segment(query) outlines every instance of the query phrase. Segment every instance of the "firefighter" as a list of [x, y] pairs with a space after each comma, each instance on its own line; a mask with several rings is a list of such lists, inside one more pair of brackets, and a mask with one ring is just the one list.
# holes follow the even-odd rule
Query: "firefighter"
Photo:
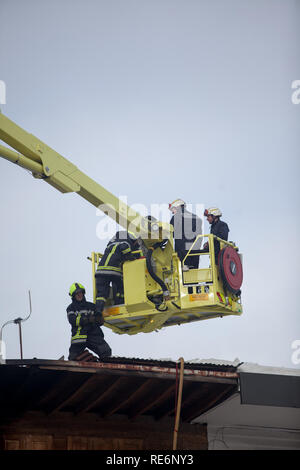
[[[189, 250], [192, 246], [197, 236], [202, 234], [202, 220], [197, 215], [193, 214], [186, 209], [186, 204], [182, 199], [178, 199], [169, 204], [169, 209], [173, 214], [169, 223], [173, 226], [174, 230], [175, 250], [180, 260], [183, 261]], [[183, 270], [193, 269], [198, 268], [199, 262], [199, 256], [194, 255], [187, 257], [184, 263]], [[191, 253], [198, 252], [201, 246], [201, 241], [199, 238], [194, 245]]]
[[103, 325], [103, 317], [97, 313], [95, 304], [87, 301], [85, 297], [85, 289], [83, 285], [79, 283], [73, 283], [70, 288], [69, 293], [72, 299], [72, 303], [67, 308], [67, 312], [68, 320], [71, 325], [72, 329], [71, 345], [69, 351], [69, 360], [75, 360], [84, 351], [86, 347], [97, 354], [101, 360], [102, 358], [111, 356], [112, 352], [110, 347], [104, 339], [104, 335], [100, 326]]
[[[219, 208], [215, 207], [208, 208], [210, 209], [205, 209], [204, 214], [207, 218], [207, 220], [211, 226], [210, 233], [226, 241], [228, 240], [228, 236], [229, 230], [227, 223], [220, 220], [222, 214]], [[218, 264], [218, 257], [220, 250], [220, 242], [214, 239], [215, 259]], [[209, 247], [208, 241], [203, 246], [204, 251], [208, 251]]]
[[110, 293], [110, 286], [112, 285], [114, 304], [116, 305], [124, 303], [123, 274], [122, 266], [124, 262], [136, 259], [141, 255], [132, 253], [139, 249], [139, 240], [131, 233], [124, 231], [120, 231], [110, 240], [99, 263], [95, 274], [97, 294], [96, 301], [96, 313], [102, 315], [105, 303]]

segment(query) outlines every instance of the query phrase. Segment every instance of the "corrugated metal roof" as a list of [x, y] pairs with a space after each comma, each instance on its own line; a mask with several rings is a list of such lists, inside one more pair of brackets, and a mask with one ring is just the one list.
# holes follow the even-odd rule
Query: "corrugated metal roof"
[[[237, 368], [241, 363], [233, 363], [217, 361], [197, 360], [191, 360], [185, 361], [185, 368], [189, 369], [200, 370], [217, 370], [227, 372], [235, 372]], [[102, 362], [111, 363], [133, 364], [148, 365], [154, 365], [164, 367], [176, 368], [176, 364], [178, 364], [178, 360], [177, 362], [167, 358], [168, 359], [137, 358], [115, 357], [111, 357], [104, 360]]]

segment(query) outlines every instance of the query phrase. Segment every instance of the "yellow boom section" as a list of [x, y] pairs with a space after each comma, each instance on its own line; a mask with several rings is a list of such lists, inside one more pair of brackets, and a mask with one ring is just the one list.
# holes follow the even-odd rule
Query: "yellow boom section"
[[0, 139], [10, 146], [14, 148], [17, 152], [0, 145], [0, 156], [22, 167], [31, 171], [34, 177], [41, 178], [62, 193], [75, 192], [92, 204], [99, 208], [124, 228], [140, 235], [144, 240], [148, 240], [148, 244], [152, 245], [150, 234], [156, 231], [154, 243], [165, 238], [169, 238], [171, 229], [169, 224], [160, 222], [155, 224], [151, 224], [148, 219], [143, 217], [99, 184], [82, 172], [73, 164], [50, 147], [31, 134], [27, 132], [5, 116], [0, 113]]

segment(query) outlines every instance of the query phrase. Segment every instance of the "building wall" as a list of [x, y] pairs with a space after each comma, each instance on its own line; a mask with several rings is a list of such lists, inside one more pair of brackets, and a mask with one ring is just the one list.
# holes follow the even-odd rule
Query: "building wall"
[[[134, 421], [130, 421], [125, 417], [115, 415], [105, 420], [92, 413], [87, 413], [76, 417], [72, 413], [58, 412], [50, 416], [35, 412], [26, 413], [22, 418], [10, 423], [5, 424], [0, 427], [0, 448], [7, 450], [142, 450], [172, 450], [174, 419], [167, 419], [156, 421], [150, 417], [142, 417]], [[191, 450], [199, 449], [204, 450], [208, 449], [206, 426], [181, 423], [178, 434], [178, 449]]]
[[300, 431], [289, 429], [263, 428], [252, 426], [212, 426], [208, 425], [208, 434], [209, 450], [300, 450]]
[[239, 394], [235, 394], [223, 403], [210, 410], [199, 417], [194, 422], [200, 424], [207, 424], [209, 448], [209, 450], [232, 450], [249, 449], [254, 450], [295, 449], [300, 450], [300, 408], [294, 408], [252, 405], [242, 404]]

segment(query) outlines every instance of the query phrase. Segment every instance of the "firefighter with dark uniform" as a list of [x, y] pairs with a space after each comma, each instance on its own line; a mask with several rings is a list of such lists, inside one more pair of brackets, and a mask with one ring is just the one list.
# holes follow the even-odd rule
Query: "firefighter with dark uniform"
[[199, 239], [195, 242], [197, 236], [202, 234], [202, 222], [201, 218], [187, 210], [185, 202], [181, 199], [177, 199], [169, 204], [169, 210], [173, 213], [170, 222], [174, 230], [173, 236], [174, 235], [175, 250], [180, 260], [183, 261], [190, 249], [192, 248], [191, 253], [196, 253], [187, 257], [184, 262], [183, 270], [193, 269], [197, 269], [199, 264], [199, 256], [196, 255], [199, 251], [201, 247], [201, 239]]
[[112, 285], [114, 304], [116, 305], [124, 303], [123, 274], [123, 263], [126, 261], [130, 261], [140, 257], [140, 253], [132, 253], [139, 249], [139, 240], [131, 233], [124, 231], [119, 231], [109, 242], [101, 259], [98, 265], [95, 275], [97, 295], [96, 300], [96, 313], [102, 315], [102, 314], [106, 301], [110, 293], [110, 286]]
[[103, 317], [96, 312], [96, 307], [94, 303], [86, 301], [85, 294], [85, 289], [83, 285], [79, 283], [73, 283], [70, 288], [69, 293], [72, 299], [72, 303], [67, 308], [67, 312], [68, 320], [71, 325], [72, 329], [71, 345], [69, 351], [69, 360], [75, 360], [84, 351], [86, 347], [97, 354], [101, 360], [102, 358], [111, 356], [112, 352], [110, 347], [104, 339], [104, 335], [100, 326], [103, 325]]
[[[215, 207], [208, 208], [210, 209], [205, 209], [204, 214], [207, 218], [207, 220], [211, 226], [210, 233], [226, 241], [228, 240], [229, 227], [226, 222], [219, 220], [222, 214], [219, 208]], [[218, 240], [214, 240], [214, 244], [215, 256], [216, 263], [218, 263], [218, 257], [220, 250], [220, 243]], [[209, 247], [208, 242], [203, 245], [204, 251], [208, 251]]]

